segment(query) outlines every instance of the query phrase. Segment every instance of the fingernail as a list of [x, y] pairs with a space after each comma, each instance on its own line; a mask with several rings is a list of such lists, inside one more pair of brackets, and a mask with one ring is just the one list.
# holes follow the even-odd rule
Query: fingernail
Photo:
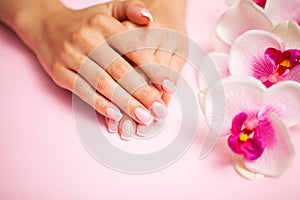
[[150, 132], [153, 125], [153, 123], [150, 123], [152, 124], [145, 126], [147, 125], [139, 125], [137, 126], [137, 130], [136, 134], [143, 137], [147, 135], [147, 133], [148, 133]]
[[151, 123], [153, 120], [153, 116], [147, 111], [143, 109], [138, 107], [138, 108], [135, 109], [134, 113], [135, 115], [138, 119], [139, 120], [145, 125], [147, 125], [151, 124]]
[[118, 122], [110, 119], [107, 119], [108, 132], [113, 133], [117, 133], [118, 131]]
[[176, 87], [175, 86], [172, 82], [167, 79], [165, 79], [162, 84], [162, 87], [164, 91], [170, 94], [174, 94], [176, 90]]
[[130, 120], [124, 120], [121, 127], [121, 133], [120, 135], [123, 140], [130, 140], [135, 131], [134, 129], [134, 125], [132, 121]]
[[109, 118], [116, 121], [120, 121], [123, 115], [122, 114], [118, 108], [113, 107], [109, 107], [106, 109], [106, 113]]
[[168, 115], [168, 111], [166, 107], [161, 103], [157, 102], [154, 102], [150, 108], [151, 113], [158, 119], [163, 119]]
[[150, 11], [144, 8], [140, 8], [140, 12], [142, 15], [143, 16], [148, 18], [150, 22], [153, 22], [153, 17], [150, 12]]
[[151, 137], [157, 134], [161, 131], [165, 124], [165, 120], [162, 120], [158, 121], [153, 121], [150, 125], [146, 126], [142, 125], [138, 125], [137, 128], [136, 134], [143, 137]]

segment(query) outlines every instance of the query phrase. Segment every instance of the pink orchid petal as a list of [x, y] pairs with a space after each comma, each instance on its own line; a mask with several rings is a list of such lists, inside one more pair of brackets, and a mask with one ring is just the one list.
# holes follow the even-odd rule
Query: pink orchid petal
[[235, 154], [234, 155], [233, 153], [232, 158], [233, 165], [236, 171], [243, 177], [250, 180], [255, 180], [260, 179], [264, 177], [264, 175], [250, 171], [245, 166], [243, 160], [243, 156]]
[[267, 0], [267, 2], [265, 8], [265, 12], [270, 18], [276, 22], [280, 22], [286, 20], [293, 20], [300, 24], [300, 14], [299, 16], [300, 10], [300, 1], [298, 0]]
[[250, 30], [245, 33], [238, 38], [233, 44], [230, 52], [229, 63], [229, 70], [232, 75], [245, 75], [252, 76], [257, 78], [267, 76], [273, 72], [273, 64], [267, 59], [265, 59], [264, 54], [268, 47], [272, 47], [283, 51], [285, 48], [283, 41], [277, 36], [273, 33], [261, 30]]
[[220, 132], [221, 135], [227, 135], [231, 128], [232, 119], [238, 114], [242, 112], [253, 113], [257, 113], [263, 105], [263, 96], [266, 89], [264, 85], [261, 82], [254, 78], [245, 76], [230, 76], [218, 82], [208, 91], [208, 95], [206, 95], [205, 102], [205, 113], [208, 123], [213, 119], [215, 123], [223, 124], [222, 129]]
[[[231, 45], [236, 38], [248, 30], [255, 29], [259, 29], [268, 31], [272, 31], [272, 23], [267, 16], [266, 16], [261, 8], [251, 1], [241, 0], [228, 9], [221, 17], [217, 23], [215, 31], [215, 49], [220, 51], [221, 49], [223, 52], [225, 46], [227, 45], [227, 51]], [[223, 47], [222, 49], [218, 48]]]
[[300, 49], [300, 26], [294, 21], [286, 21], [279, 24], [274, 28], [273, 33], [277, 35], [285, 42], [286, 48], [287, 49]]
[[289, 130], [281, 120], [274, 115], [271, 115], [269, 118], [275, 133], [275, 137], [273, 145], [267, 146], [266, 147], [261, 157], [256, 160], [252, 161], [244, 159], [244, 163], [246, 168], [253, 172], [262, 174], [266, 176], [276, 177], [281, 175], [288, 170], [294, 158], [294, 149], [289, 137]]
[[[269, 109], [272, 112], [277, 116], [284, 122], [285, 122], [288, 127], [294, 126], [300, 122], [300, 84], [292, 81], [287, 81], [283, 82], [280, 82], [276, 84], [269, 88], [265, 96], [265, 103], [266, 105], [265, 110]], [[266, 112], [264, 111], [262, 110], [262, 112]]]
[[299, 83], [300, 83], [300, 65], [296, 65], [298, 66], [294, 67], [294, 69], [289, 72], [282, 80], [283, 81], [290, 80], [295, 81]]

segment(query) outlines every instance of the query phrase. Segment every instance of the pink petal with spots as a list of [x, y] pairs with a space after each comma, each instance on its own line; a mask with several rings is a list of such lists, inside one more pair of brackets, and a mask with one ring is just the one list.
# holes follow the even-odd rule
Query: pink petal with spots
[[248, 160], [244, 159], [244, 165], [248, 170], [253, 172], [262, 174], [266, 176], [276, 177], [281, 175], [288, 170], [291, 164], [294, 159], [294, 150], [293, 146], [289, 137], [289, 131], [286, 125], [278, 118], [274, 115], [270, 115], [269, 119], [275, 133], [273, 143], [268, 145], [265, 149], [261, 157], [253, 161]]
[[241, 0], [228, 9], [221, 17], [217, 23], [215, 30], [215, 34], [214, 45], [216, 50], [221, 51], [228, 51], [231, 45], [238, 36], [249, 30], [254, 29], [259, 29], [268, 31], [272, 31], [272, 24], [268, 17], [266, 16], [261, 8], [251, 1]]
[[261, 77], [268, 77], [268, 75], [274, 72], [274, 64], [270, 59], [266, 59], [264, 54], [267, 48], [272, 47], [279, 50], [283, 51], [285, 47], [283, 41], [279, 37], [272, 33], [266, 31], [260, 30], [250, 30], [245, 33], [238, 38], [233, 44], [230, 52], [229, 63], [229, 70], [232, 75], [245, 75], [252, 76], [256, 78], [261, 79]]
[[227, 135], [231, 128], [232, 119], [239, 113], [244, 112], [251, 115], [257, 113], [263, 106], [263, 96], [266, 89], [264, 85], [261, 82], [254, 78], [245, 76], [230, 76], [218, 82], [214, 86], [208, 90], [208, 94], [205, 99], [205, 113], [207, 121], [211, 126], [211, 122], [213, 119], [214, 124], [218, 124], [222, 126], [221, 130], [214, 130], [219, 127], [211, 127], [216, 133], [216, 134]]
[[300, 24], [300, 14], [299, 16], [300, 10], [300, 1], [298, 0], [267, 0], [267, 2], [265, 8], [265, 12], [269, 17], [271, 19], [275, 21], [276, 22], [281, 22], [287, 20], [293, 20]]

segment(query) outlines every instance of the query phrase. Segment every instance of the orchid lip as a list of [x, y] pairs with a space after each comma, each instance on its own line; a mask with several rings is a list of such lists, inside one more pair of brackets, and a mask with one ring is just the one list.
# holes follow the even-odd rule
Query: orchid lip
[[266, 59], [267, 59], [272, 63], [273, 67], [273, 72], [268, 75], [267, 77], [263, 77], [259, 78], [265, 85], [265, 86], [269, 87], [278, 82], [284, 77], [289, 74], [292, 70], [300, 64], [300, 50], [296, 49], [291, 49], [283, 51], [281, 51], [271, 47], [270, 47], [266, 49], [264, 54]]
[[234, 153], [238, 154], [242, 154], [246, 159], [251, 160], [255, 160], [259, 158], [262, 154], [264, 150], [265, 146], [263, 139], [258, 134], [256, 130], [260, 125], [260, 120], [256, 117], [249, 117], [249, 115], [244, 112], [241, 113], [237, 115], [236, 115], [232, 122], [231, 136], [228, 139], [228, 144]]

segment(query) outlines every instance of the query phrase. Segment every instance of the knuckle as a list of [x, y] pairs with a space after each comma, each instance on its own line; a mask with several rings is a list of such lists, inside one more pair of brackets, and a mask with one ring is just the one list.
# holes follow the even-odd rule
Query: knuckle
[[114, 78], [114, 79], [118, 81], [119, 80], [126, 74], [129, 70], [127, 66], [128, 65], [122, 64], [114, 64], [110, 67], [111, 69], [110, 68], [110, 73]]
[[108, 76], [102, 75], [99, 79], [96, 84], [96, 88], [99, 92], [106, 91], [109, 87], [109, 83], [110, 81]]
[[94, 15], [90, 18], [89, 23], [92, 26], [103, 26], [110, 23], [111, 19], [107, 16], [103, 14], [99, 13], [98, 13]]
[[61, 87], [63, 87], [63, 82], [61, 78], [61, 68], [60, 64], [56, 63], [55, 63], [51, 65], [50, 68], [50, 75], [55, 84]]
[[76, 42], [86, 41], [87, 29], [84, 27], [82, 26], [78, 28], [78, 29], [71, 33], [71, 39], [72, 43], [78, 43]]
[[70, 49], [69, 43], [67, 42], [63, 42], [58, 46], [58, 50], [59, 54], [64, 54], [64, 55], [69, 53]]
[[152, 100], [157, 98], [158, 96], [158, 91], [150, 86], [148, 85], [146, 85], [141, 88], [140, 88], [135, 92], [134, 96], [135, 96], [139, 97], [137, 98], [143, 100], [147, 99], [151, 99]]

